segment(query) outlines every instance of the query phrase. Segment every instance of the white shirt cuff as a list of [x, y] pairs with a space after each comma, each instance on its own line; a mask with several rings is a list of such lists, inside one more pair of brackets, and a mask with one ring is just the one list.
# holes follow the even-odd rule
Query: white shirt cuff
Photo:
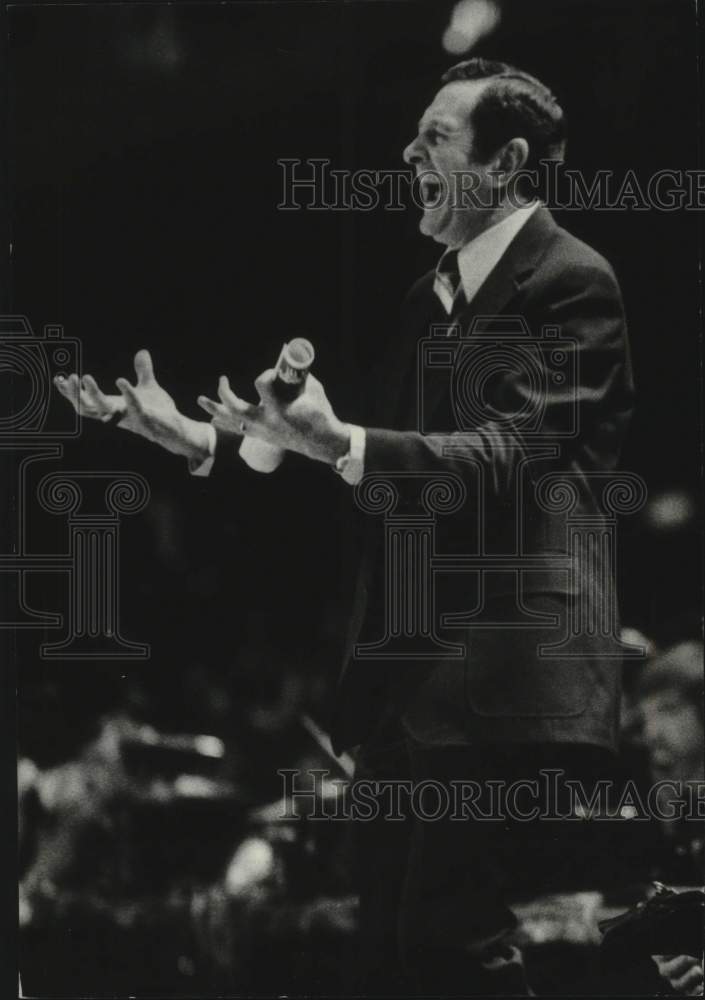
[[200, 463], [190, 459], [188, 468], [191, 475], [203, 477], [207, 477], [210, 473], [215, 460], [215, 453], [217, 437], [216, 431], [212, 424], [209, 424], [207, 428], [208, 440], [207, 444], [208, 452], [208, 456]]
[[351, 485], [357, 485], [364, 476], [364, 467], [366, 436], [365, 429], [357, 425], [348, 425], [350, 433], [350, 448], [347, 454], [337, 460], [335, 468], [345, 482]]

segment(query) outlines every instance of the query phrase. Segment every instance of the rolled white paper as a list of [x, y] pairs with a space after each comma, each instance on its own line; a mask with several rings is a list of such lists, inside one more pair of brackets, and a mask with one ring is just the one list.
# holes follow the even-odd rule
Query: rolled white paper
[[[313, 345], [304, 338], [296, 338], [283, 345], [276, 367], [277, 377], [273, 385], [274, 392], [281, 400], [289, 402], [296, 398], [303, 389], [309, 371], [315, 356]], [[240, 456], [253, 470], [264, 473], [272, 473], [281, 463], [284, 456], [284, 450], [256, 438], [245, 436], [239, 450]]]

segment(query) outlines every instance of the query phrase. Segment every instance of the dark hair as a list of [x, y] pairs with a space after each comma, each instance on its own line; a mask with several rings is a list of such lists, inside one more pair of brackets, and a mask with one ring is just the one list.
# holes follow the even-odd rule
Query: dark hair
[[546, 160], [562, 161], [565, 153], [565, 120], [563, 110], [550, 90], [534, 77], [506, 63], [478, 58], [472, 58], [452, 66], [441, 78], [443, 84], [467, 80], [489, 80], [471, 113], [471, 123], [476, 133], [475, 148], [480, 160], [487, 161], [508, 141], [516, 137], [523, 137], [529, 145], [529, 156], [523, 169], [540, 172], [540, 162]]

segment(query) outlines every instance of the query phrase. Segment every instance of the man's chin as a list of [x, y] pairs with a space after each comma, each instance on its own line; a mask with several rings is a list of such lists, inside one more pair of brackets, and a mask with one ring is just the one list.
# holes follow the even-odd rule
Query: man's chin
[[435, 217], [432, 212], [426, 211], [421, 217], [419, 224], [419, 230], [424, 235], [432, 238], [438, 242], [445, 243], [443, 236], [447, 227], [447, 221], [441, 218]]

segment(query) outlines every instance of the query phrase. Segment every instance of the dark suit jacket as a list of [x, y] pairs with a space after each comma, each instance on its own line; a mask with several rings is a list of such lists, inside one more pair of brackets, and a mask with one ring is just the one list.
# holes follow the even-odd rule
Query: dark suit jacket
[[[603, 514], [602, 497], [611, 480], [632, 406], [633, 386], [620, 290], [611, 267], [598, 253], [556, 225], [549, 211], [541, 207], [528, 220], [470, 304], [456, 315], [460, 337], [438, 340], [439, 347], [464, 352], [467, 389], [452, 390], [450, 372], [431, 368], [421, 345], [434, 325], [450, 322], [433, 291], [433, 271], [415, 283], [404, 303], [400, 338], [394, 345], [378, 390], [378, 425], [366, 428], [365, 474], [394, 481], [410, 511], [418, 506], [419, 476], [448, 472], [464, 482], [468, 499], [452, 517], [438, 516], [436, 548], [448, 554], [478, 553], [538, 556], [531, 569], [437, 575], [437, 613], [479, 609], [471, 624], [438, 632], [446, 640], [466, 645], [464, 658], [418, 661], [363, 659], [354, 654], [355, 644], [379, 640], [384, 634], [385, 572], [382, 518], [365, 514], [367, 537], [351, 620], [348, 661], [341, 676], [331, 732], [337, 749], [364, 742], [384, 714], [396, 717], [410, 735], [427, 744], [466, 744], [500, 742], [576, 742], [614, 748], [618, 729], [620, 662], [608, 523]], [[558, 626], [510, 627], [498, 623], [514, 621], [517, 586], [525, 613], [557, 616]], [[582, 633], [562, 655], [545, 656], [538, 647], [557, 643], [568, 626]], [[528, 367], [511, 361], [522, 341], [514, 317], [522, 318], [529, 330]], [[570, 534], [577, 525], [592, 538], [587, 558], [577, 558]], [[566, 343], [557, 351], [548, 345], [552, 327]], [[565, 481], [569, 502], [563, 504], [556, 474]], [[479, 527], [478, 503], [484, 504]]]
[[[568, 567], [570, 526], [586, 515], [595, 540], [606, 527], [598, 495], [617, 463], [621, 440], [631, 412], [633, 387], [620, 291], [611, 267], [598, 253], [556, 225], [549, 211], [541, 207], [531, 216], [473, 299], [456, 317], [461, 337], [439, 338], [440, 347], [465, 342], [466, 374], [480, 373], [478, 399], [457, 416], [449, 368], [423, 371], [423, 391], [418, 392], [420, 347], [434, 325], [450, 322], [433, 291], [433, 271], [416, 282], [404, 302], [399, 337], [392, 341], [375, 394], [375, 415], [366, 422], [365, 475], [392, 477], [411, 511], [418, 506], [418, 479], [442, 472], [459, 478], [467, 489], [467, 501], [451, 518], [438, 517], [437, 549], [450, 554], [478, 553], [537, 556], [531, 568], [503, 572], [438, 574], [438, 612], [479, 609], [479, 616], [464, 628], [449, 628], [444, 638], [466, 646], [463, 658], [414, 660], [361, 659], [354, 654], [356, 644], [378, 640], [384, 633], [385, 564], [382, 517], [363, 516], [365, 540], [349, 627], [348, 648], [330, 728], [336, 751], [365, 741], [384, 718], [400, 723], [413, 738], [433, 745], [534, 742], [574, 742], [613, 748], [617, 739], [620, 659], [613, 635], [616, 623], [608, 541], [592, 545], [589, 562], [572, 560]], [[509, 627], [498, 623], [513, 620], [518, 580], [524, 615], [554, 616], [561, 628], [570, 609], [579, 609], [581, 638], [566, 656], [544, 657], [538, 647], [561, 639], [555, 626]], [[520, 316], [528, 328], [533, 377], [507, 359], [507, 331], [515, 327]], [[232, 468], [233, 442], [219, 434], [214, 474]], [[559, 330], [566, 343], [558, 351], [539, 346], [544, 326]], [[544, 478], [557, 473], [567, 476], [573, 504], [561, 510], [561, 489]], [[613, 611], [607, 635], [599, 620], [605, 606]], [[419, 398], [423, 398], [425, 427], [419, 428]], [[492, 323], [476, 324], [477, 317], [496, 317]], [[409, 478], [409, 496], [404, 497], [404, 475]]]

